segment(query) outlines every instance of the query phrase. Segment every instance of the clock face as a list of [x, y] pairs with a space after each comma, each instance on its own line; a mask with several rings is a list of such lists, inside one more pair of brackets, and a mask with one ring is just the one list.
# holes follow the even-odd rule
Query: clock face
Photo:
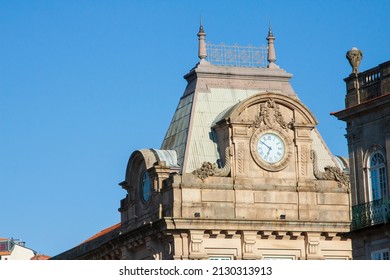
[[150, 198], [151, 194], [151, 184], [149, 175], [147, 171], [144, 171], [142, 175], [141, 182], [141, 197], [143, 201], [144, 202], [148, 202]]
[[257, 151], [261, 159], [268, 163], [273, 164], [275, 164], [281, 161], [284, 157], [286, 150], [285, 144], [281, 137], [275, 133], [269, 132], [265, 133], [263, 133], [259, 138], [258, 142], [257, 143]]

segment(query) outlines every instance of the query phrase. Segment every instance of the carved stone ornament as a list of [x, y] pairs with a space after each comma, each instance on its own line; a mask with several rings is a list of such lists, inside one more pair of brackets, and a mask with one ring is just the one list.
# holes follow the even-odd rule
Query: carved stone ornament
[[348, 175], [340, 170], [338, 167], [328, 166], [324, 167], [324, 171], [320, 171], [318, 167], [316, 152], [313, 150], [311, 151], [311, 155], [313, 162], [313, 172], [316, 179], [321, 180], [331, 180], [339, 182], [342, 186], [349, 187], [350, 180]]
[[218, 168], [216, 164], [208, 162], [204, 162], [201, 167], [193, 171], [192, 174], [196, 176], [204, 182], [204, 180], [210, 176], [225, 177], [229, 175], [231, 168], [229, 152], [229, 148], [228, 146], [225, 150], [225, 164], [223, 168]]
[[276, 123], [280, 125], [281, 128], [285, 129], [289, 128], [289, 123], [286, 123], [281, 112], [280, 111], [279, 105], [271, 98], [269, 100], [264, 103], [260, 104], [260, 110], [259, 114], [255, 117], [255, 119], [250, 127], [259, 128], [262, 124], [263, 123], [269, 128], [274, 128], [276, 125]]
[[363, 55], [361, 51], [355, 47], [353, 48], [347, 52], [346, 57], [348, 60], [352, 68], [352, 73], [357, 74], [358, 72], [358, 68], [362, 59]]

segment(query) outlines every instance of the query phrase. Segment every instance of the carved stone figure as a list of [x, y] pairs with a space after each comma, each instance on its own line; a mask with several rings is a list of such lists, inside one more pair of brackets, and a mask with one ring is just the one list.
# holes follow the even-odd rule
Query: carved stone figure
[[264, 124], [270, 128], [273, 128], [277, 122], [283, 129], [287, 129], [287, 124], [284, 119], [279, 107], [271, 97], [266, 103], [260, 104], [260, 111], [259, 113], [255, 118], [251, 127], [259, 128], [264, 121]]

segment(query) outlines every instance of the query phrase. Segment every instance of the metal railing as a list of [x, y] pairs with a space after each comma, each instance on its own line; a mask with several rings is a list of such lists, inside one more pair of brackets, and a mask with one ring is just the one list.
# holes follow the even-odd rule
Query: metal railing
[[207, 43], [207, 59], [211, 64], [225, 66], [248, 67], [267, 67], [267, 56], [268, 50], [266, 46], [262, 46], [258, 47], [254, 46], [227, 45], [223, 44], [217, 44]]
[[372, 201], [367, 203], [356, 205], [352, 207], [352, 219], [351, 230], [354, 230], [375, 225], [390, 222], [390, 198], [382, 199]]

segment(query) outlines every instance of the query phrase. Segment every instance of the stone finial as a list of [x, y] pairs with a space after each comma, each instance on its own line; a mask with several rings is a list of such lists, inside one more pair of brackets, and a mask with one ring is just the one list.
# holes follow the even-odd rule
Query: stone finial
[[269, 63], [268, 66], [268, 68], [278, 68], [278, 67], [275, 63], [276, 59], [276, 55], [274, 46], [274, 42], [275, 38], [273, 34], [271, 28], [271, 24], [269, 27], [269, 30], [267, 38], [266, 38], [268, 42], [268, 55], [267, 59]]
[[197, 35], [198, 35], [199, 44], [198, 49], [198, 57], [200, 58], [201, 62], [205, 61], [205, 60], [207, 56], [206, 46], [205, 39], [206, 34], [203, 28], [203, 26], [201, 22], [200, 25], [199, 31]]
[[358, 68], [362, 59], [363, 55], [361, 51], [355, 47], [354, 47], [346, 53], [346, 57], [348, 60], [352, 68], [352, 73], [357, 75], [358, 71], [359, 73]]

